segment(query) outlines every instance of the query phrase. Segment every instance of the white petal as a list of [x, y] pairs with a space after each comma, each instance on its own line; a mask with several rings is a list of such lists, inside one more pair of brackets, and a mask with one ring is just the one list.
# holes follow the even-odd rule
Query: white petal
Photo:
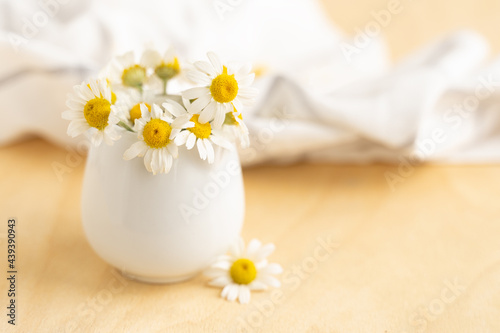
[[224, 270], [228, 271], [233, 263], [228, 260], [220, 260], [218, 261], [212, 265], [211, 264], [211, 268], [215, 268], [217, 269]]
[[91, 128], [90, 137], [92, 142], [95, 146], [99, 146], [102, 143], [103, 139], [103, 132], [98, 130], [94, 128]]
[[270, 286], [275, 288], [279, 288], [281, 285], [280, 281], [274, 277], [269, 275], [268, 275], [263, 274], [258, 276], [258, 281], [260, 281]]
[[82, 84], [78, 86], [74, 86], [73, 89], [75, 93], [75, 96], [79, 96], [81, 98], [86, 101], [94, 98], [94, 97], [91, 91], [87, 86], [86, 83], [82, 83]]
[[210, 268], [204, 270], [203, 273], [204, 276], [214, 279], [219, 277], [222, 276], [228, 276], [228, 271], [223, 269], [210, 267]]
[[263, 259], [265, 260], [257, 261], [254, 260], [255, 268], [256, 266], [257, 271], [259, 271], [266, 267], [269, 264], [267, 259]]
[[104, 98], [110, 102], [111, 102], [111, 90], [106, 80], [102, 79], [99, 81], [98, 81], [100, 93]]
[[166, 51], [163, 57], [163, 60], [168, 63], [173, 61], [176, 55], [176, 52], [174, 47], [172, 46], [170, 46]]
[[235, 284], [231, 284], [229, 289], [228, 290], [226, 299], [232, 302], [236, 300], [238, 296], [239, 292], [239, 286]]
[[182, 92], [182, 97], [190, 100], [192, 99], [196, 99], [202, 96], [207, 95], [211, 92], [210, 91], [207, 87], [195, 87]]
[[[152, 118], [157, 119], [161, 118], [163, 115], [163, 111], [158, 105], [154, 104], [152, 105], [151, 114]], [[142, 103], [141, 105], [141, 113], [143, 112]]]
[[197, 68], [197, 69], [206, 74], [212, 77], [215, 77], [217, 74], [215, 70], [212, 65], [205, 61], [197, 61], [192, 64]]
[[253, 106], [253, 105], [255, 102], [255, 98], [249, 98], [241, 96], [238, 96], [237, 98], [241, 103], [243, 105], [247, 107]]
[[223, 69], [222, 63], [219, 58], [216, 54], [212, 52], [208, 52], [207, 55], [212, 65], [217, 73], [222, 73]]
[[268, 289], [268, 285], [258, 280], [254, 280], [249, 284], [249, 288], [252, 290], [266, 290]]
[[82, 112], [84, 108], [86, 103], [84, 103], [80, 100], [72, 99], [68, 100], [67, 99], [66, 106], [73, 110], [80, 110], [80, 113], [84, 114]]
[[160, 54], [156, 50], [152, 50], [150, 49], [144, 51], [141, 58], [141, 64], [146, 67], [153, 68], [153, 69], [158, 66], [161, 62], [162, 58]]
[[200, 116], [198, 120], [201, 124], [203, 124], [207, 122], [212, 120], [214, 117], [217, 106], [217, 102], [213, 101], [211, 101], [203, 110], [200, 114]]
[[249, 63], [243, 63], [239, 69], [238, 68], [237, 74], [242, 75], [240, 76], [248, 75], [250, 72], [252, 68], [251, 64]]
[[239, 288], [239, 295], [238, 299], [241, 304], [248, 304], [250, 301], [251, 296], [250, 291], [250, 289], [245, 285], [240, 285]]
[[108, 135], [107, 134], [104, 130], [103, 132], [103, 137], [104, 141], [107, 145], [112, 146], [114, 143], [113, 139]]
[[249, 75], [247, 75], [239, 79], [237, 77], [238, 87], [241, 88], [250, 86], [253, 82], [255, 77], [255, 74], [253, 73]]
[[[121, 119], [119, 118], [119, 114], [117, 110], [118, 109], [113, 106], [111, 106], [111, 112], [108, 118], [108, 126], [111, 128], [116, 128], [116, 126], [109, 126], [112, 125], [117, 125]], [[121, 128], [120, 126], [119, 128]]]
[[199, 153], [200, 157], [202, 160], [206, 160], [207, 158], [207, 153], [206, 148], [202, 139], [198, 139], [197, 142], [197, 146]]
[[260, 241], [256, 239], [252, 239], [249, 243], [245, 253], [245, 256], [250, 259], [254, 259], [254, 257], [255, 255], [262, 245]]
[[113, 145], [113, 141], [116, 141], [120, 139], [121, 137], [119, 130], [122, 128], [115, 125], [109, 124], [108, 125], [104, 131], [105, 139], [108, 145]]
[[225, 119], [226, 111], [225, 107], [223, 105], [222, 108], [220, 103], [219, 106], [217, 109], [213, 123], [213, 127], [216, 129], [222, 128], [221, 127]]
[[231, 62], [226, 64], [227, 72], [228, 75], [234, 75], [236, 72], [239, 66], [238, 66], [233, 62]]
[[170, 133], [169, 139], [171, 140], [175, 140], [175, 139], [179, 133], [180, 133], [182, 129], [176, 128], [175, 129], [172, 125], [171, 135]]
[[231, 284], [226, 285], [223, 289], [221, 293], [221, 297], [227, 299], [227, 297], [231, 290], [235, 287], [238, 287], [236, 286], [235, 285], [231, 283]]
[[258, 94], [258, 90], [254, 88], [250, 87], [241, 87], [238, 91], [238, 96], [241, 97], [249, 99], [255, 98]]
[[172, 123], [172, 127], [182, 129], [187, 128], [194, 127], [195, 124], [192, 122], [190, 122], [192, 115], [186, 113], [186, 114], [175, 119]]
[[144, 159], [144, 164], [147, 170], [150, 172], [152, 171], [152, 161], [153, 149], [148, 149], [145, 154]]
[[196, 135], [194, 133], [190, 133], [186, 142], [186, 146], [188, 150], [192, 149], [194, 146], [196, 142]]
[[67, 134], [72, 137], [75, 137], [82, 134], [86, 131], [89, 130], [90, 126], [88, 124], [85, 120], [82, 121], [78, 120], [74, 120], [70, 122], [70, 123], [67, 130]]
[[228, 254], [222, 254], [224, 255], [219, 255], [216, 260], [217, 261], [226, 261], [231, 262], [234, 258]]
[[142, 118], [147, 119], [151, 117], [151, 114], [148, 107], [143, 103], [140, 104], [141, 116]]
[[211, 84], [212, 80], [209, 76], [198, 71], [189, 71], [185, 74], [187, 78], [195, 83], [200, 84], [205, 86], [209, 86]]
[[175, 137], [175, 143], [180, 146], [181, 145], [185, 144], [188, 138], [189, 134], [191, 134], [191, 132], [186, 130], [181, 132]]
[[276, 263], [271, 263], [259, 270], [259, 274], [273, 275], [280, 274], [283, 272], [282, 266]]
[[220, 136], [216, 135], [212, 135], [210, 138], [213, 143], [217, 145], [226, 149], [232, 149], [233, 147], [233, 145], [231, 143]]
[[98, 82], [96, 80], [92, 79], [91, 79], [88, 84], [89, 85], [93, 95], [97, 97], [100, 97], [100, 91], [98, 86]]
[[209, 95], [204, 95], [199, 98], [190, 105], [188, 111], [192, 114], [199, 114], [201, 110], [207, 106], [211, 100], [211, 96]]
[[187, 112], [187, 110], [182, 106], [178, 103], [170, 100], [166, 102], [161, 105], [169, 112], [176, 117], [179, 117], [185, 115]]
[[152, 166], [153, 174], [160, 173], [162, 170], [162, 166], [160, 162], [160, 149], [153, 149], [152, 158]]
[[268, 257], [275, 249], [275, 245], [271, 243], [270, 243], [263, 246], [256, 252], [254, 257], [256, 261], [259, 261], [264, 259]]
[[168, 143], [167, 147], [166, 147], [169, 153], [173, 158], [177, 158], [178, 156], [178, 146], [173, 142], [169, 144]]
[[[232, 102], [233, 105], [235, 110], [239, 113], [241, 113], [241, 111], [243, 108], [243, 106], [239, 98], [237, 96]], [[237, 117], [236, 115], [235, 118]]]
[[160, 119], [165, 121], [171, 125], [171, 124], [174, 120], [171, 116], [167, 114], [163, 114], [160, 118]]
[[133, 65], [135, 61], [135, 56], [133, 51], [130, 51], [116, 58], [116, 59], [121, 66], [125, 69]]
[[204, 144], [206, 148], [207, 156], [208, 163], [210, 164], [214, 163], [215, 154], [214, 151], [213, 147], [211, 143], [208, 139], [203, 139]]
[[125, 151], [123, 157], [125, 160], [129, 160], [134, 158], [137, 156], [142, 156], [145, 152], [147, 150], [147, 146], [143, 141], [139, 141], [130, 146], [130, 148]]
[[231, 283], [231, 281], [227, 274], [223, 276], [220, 276], [208, 282], [210, 283], [207, 283], [211, 286], [218, 287], [224, 287]]
[[164, 173], [168, 173], [170, 170], [172, 166], [173, 162], [173, 157], [169, 154], [168, 153], [164, 155], [164, 159], [163, 163], [164, 163], [163, 167], [163, 171]]
[[142, 136], [143, 130], [145, 126], [149, 120], [144, 118], [140, 118], [135, 120], [134, 129], [136, 132], [141, 134]]

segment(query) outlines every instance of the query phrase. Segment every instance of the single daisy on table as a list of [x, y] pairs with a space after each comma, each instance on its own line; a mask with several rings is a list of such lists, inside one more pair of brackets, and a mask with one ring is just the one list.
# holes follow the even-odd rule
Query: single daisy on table
[[243, 120], [242, 114], [234, 108], [234, 111], [226, 113], [224, 124], [224, 128], [228, 130], [231, 135], [239, 139], [242, 148], [246, 148], [250, 145], [249, 132], [247, 127]]
[[214, 145], [216, 145], [228, 149], [232, 149], [232, 145], [217, 131], [212, 128], [212, 124], [209, 122], [202, 124], [199, 120], [200, 114], [192, 114], [179, 104], [173, 101], [169, 101], [164, 103], [163, 102], [163, 107], [168, 111], [177, 117], [172, 125], [177, 132], [175, 140], [177, 145], [186, 145], [186, 148], [189, 150], [196, 146], [198, 150], [199, 155], [202, 160], [207, 160], [209, 164], [213, 163], [215, 159]]
[[256, 90], [250, 87], [254, 79], [255, 74], [251, 72], [251, 65], [245, 65], [238, 67], [230, 65], [224, 65], [216, 54], [209, 52], [207, 56], [210, 62], [202, 61], [198, 61], [193, 64], [196, 69], [187, 72], [187, 78], [196, 83], [203, 86], [189, 89], [182, 93], [183, 98], [194, 101], [188, 108], [189, 112], [193, 114], [200, 114], [199, 121], [203, 124], [213, 120], [213, 124], [216, 129], [220, 128], [224, 121], [226, 113], [232, 111], [233, 107], [240, 110], [245, 106], [251, 105], [256, 95]]
[[115, 58], [108, 67], [107, 72], [113, 84], [119, 84], [129, 88], [134, 88], [142, 91], [144, 85], [148, 79], [147, 66], [144, 61], [144, 57], [142, 57], [140, 61], [136, 61], [135, 52], [131, 51]]
[[260, 241], [255, 239], [250, 241], [247, 248], [245, 250], [243, 240], [239, 239], [238, 243], [233, 245], [230, 250], [230, 254], [219, 257], [217, 261], [208, 269], [203, 273], [213, 280], [209, 281], [209, 285], [217, 287], [223, 287], [221, 294], [222, 297], [230, 301], [234, 301], [238, 299], [240, 303], [245, 304], [250, 302], [250, 290], [264, 290], [270, 287], [278, 288], [282, 284], [272, 275], [281, 274], [283, 270], [279, 264], [273, 263], [268, 263], [266, 258], [274, 251], [275, 247], [272, 243], [262, 245]]
[[141, 114], [141, 118], [136, 120], [134, 128], [137, 133], [138, 141], [125, 151], [123, 156], [126, 161], [138, 157], [144, 157], [144, 164], [147, 170], [155, 175], [158, 173], [169, 173], [174, 159], [178, 157], [178, 148], [174, 140], [176, 134], [172, 130], [171, 124], [173, 120], [169, 115], [165, 114], [161, 108], [157, 105], [153, 104], [150, 112], [145, 104], [140, 104]]
[[118, 140], [120, 137], [119, 131], [122, 129], [117, 125], [120, 121], [118, 117], [119, 112], [112, 102], [112, 94], [110, 86], [105, 79], [99, 80], [90, 80], [74, 87], [73, 93], [69, 95], [66, 105], [71, 109], [63, 112], [62, 117], [70, 122], [67, 132], [72, 138], [84, 133], [88, 136], [94, 145], [99, 146], [103, 140], [108, 144], [112, 145], [114, 141]]

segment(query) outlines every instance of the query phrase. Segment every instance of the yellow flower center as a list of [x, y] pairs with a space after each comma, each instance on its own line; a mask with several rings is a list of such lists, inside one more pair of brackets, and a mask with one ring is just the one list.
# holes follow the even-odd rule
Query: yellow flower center
[[158, 66], [155, 69], [155, 73], [160, 79], [165, 80], [169, 80], [180, 72], [180, 66], [177, 57], [175, 57], [173, 61], [169, 63], [165, 63], [163, 62]]
[[[239, 124], [236, 119], [233, 112], [227, 112], [225, 116], [224, 124], [229, 125], [231, 125], [238, 126]], [[242, 120], [243, 120], [241, 112], [238, 116], [239, 119]]]
[[140, 108], [140, 104], [145, 104], [149, 111], [151, 112], [151, 107], [149, 104], [145, 103], [139, 103], [135, 105], [130, 109], [130, 119], [132, 123], [136, 123], [135, 122], [136, 119], [140, 119], [142, 116], [141, 110]]
[[134, 65], [124, 70], [122, 74], [122, 81], [124, 85], [135, 88], [141, 88], [146, 78], [146, 69], [139, 65]]
[[238, 284], [248, 284], [252, 282], [257, 277], [257, 272], [256, 268], [254, 264], [251, 260], [242, 258], [235, 261], [232, 265], [230, 269], [230, 275], [233, 281]]
[[84, 110], [84, 116], [89, 125], [100, 130], [104, 130], [104, 128], [108, 125], [108, 121], [109, 115], [111, 111], [111, 103], [107, 100], [101, 97], [97, 97], [85, 103]]
[[191, 117], [190, 121], [194, 122], [195, 126], [187, 129], [189, 130], [189, 131], [195, 134], [195, 136], [201, 139], [206, 139], [207, 137], [208, 139], [211, 134], [211, 126], [209, 122], [202, 124], [198, 121], [200, 115], [196, 114]]
[[160, 119], [152, 119], [144, 126], [143, 135], [144, 140], [147, 145], [152, 148], [161, 148], [165, 147], [169, 144], [170, 140], [169, 138], [172, 130], [171, 126], [165, 121]]
[[227, 69], [224, 65], [223, 69], [223, 73], [219, 75], [213, 79], [211, 84], [210, 89], [211, 94], [215, 101], [222, 103], [227, 103], [233, 101], [237, 95], [238, 91], [238, 84], [234, 76], [235, 75], [227, 75]]

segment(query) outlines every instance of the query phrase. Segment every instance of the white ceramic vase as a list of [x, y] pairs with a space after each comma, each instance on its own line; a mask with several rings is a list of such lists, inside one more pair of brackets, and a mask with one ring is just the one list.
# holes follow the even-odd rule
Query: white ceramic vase
[[244, 193], [240, 162], [236, 150], [216, 148], [215, 164], [210, 164], [200, 159], [196, 149], [188, 151], [185, 147], [180, 147], [179, 155], [168, 174], [153, 175], [145, 169], [142, 157], [127, 161], [122, 158], [124, 151], [136, 141], [136, 134], [127, 132], [112, 146], [102, 145], [89, 150], [83, 185], [82, 202], [82, 218], [84, 230], [92, 247], [100, 257], [130, 278], [150, 283], [165, 283], [181, 281], [194, 276], [207, 267], [216, 256], [226, 253], [230, 245], [240, 234], [244, 217]]

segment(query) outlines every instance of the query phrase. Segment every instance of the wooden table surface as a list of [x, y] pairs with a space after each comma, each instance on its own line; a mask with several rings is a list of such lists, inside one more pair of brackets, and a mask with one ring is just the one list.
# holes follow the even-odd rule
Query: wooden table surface
[[[386, 171], [397, 172], [396, 166], [359, 166], [299, 165], [288, 167], [263, 167], [248, 169], [244, 172], [248, 208], [243, 234], [244, 238], [256, 237], [277, 244], [277, 250], [270, 258], [284, 267], [280, 300], [271, 302], [275, 294], [268, 292], [254, 293], [250, 305], [230, 303], [218, 297], [221, 290], [207, 287], [205, 277], [198, 277], [185, 283], [163, 286], [142, 284], [124, 279], [94, 253], [84, 237], [80, 219], [80, 194], [83, 170], [83, 163], [59, 180], [51, 166], [53, 162], [64, 163], [68, 152], [40, 140], [34, 140], [0, 149], [0, 176], [2, 233], [9, 217], [18, 218], [18, 332], [258, 332], [261, 327], [267, 332], [424, 332], [467, 332], [500, 332], [500, 204], [500, 166], [428, 166], [419, 168], [393, 191], [388, 185], [384, 175]], [[7, 303], [6, 280], [1, 280], [2, 307]], [[3, 315], [2, 332], [16, 331], [7, 326]], [[5, 258], [5, 233], [0, 247]], [[316, 255], [325, 243], [327, 250]], [[0, 266], [6, 271], [6, 257]]]
[[[265, 242], [275, 242], [277, 249], [270, 259], [284, 266], [281, 294], [267, 292], [253, 293], [251, 305], [230, 303], [219, 298], [220, 289], [206, 287], [206, 279], [201, 276], [184, 283], [163, 286], [142, 284], [124, 279], [94, 254], [84, 236], [80, 219], [80, 194], [85, 159], [77, 160], [71, 172], [58, 179], [52, 167], [53, 162], [64, 163], [70, 152], [40, 140], [32, 140], [0, 148], [0, 168], [1, 270], [7, 271], [6, 234], [8, 217], [17, 218], [18, 262], [18, 325], [14, 328], [7, 324], [7, 280], [0, 279], [1, 332], [374, 332], [388, 333], [419, 332], [500, 332], [500, 166], [421, 166], [392, 191], [384, 176], [387, 171], [397, 172], [397, 166], [362, 166], [298, 165], [287, 167], [267, 166], [244, 170], [247, 211], [243, 234], [245, 240], [255, 236]], [[391, 45], [393, 58], [398, 59], [443, 33], [459, 27], [471, 27], [486, 35], [496, 52], [500, 51], [499, 0], [420, 0], [406, 3], [406, 9], [382, 32]], [[355, 3], [323, 0], [325, 8], [338, 25], [350, 34], [371, 20], [370, 11], [387, 7], [386, 0], [360, 0]], [[328, 256], [318, 257], [318, 251], [326, 248]]]

